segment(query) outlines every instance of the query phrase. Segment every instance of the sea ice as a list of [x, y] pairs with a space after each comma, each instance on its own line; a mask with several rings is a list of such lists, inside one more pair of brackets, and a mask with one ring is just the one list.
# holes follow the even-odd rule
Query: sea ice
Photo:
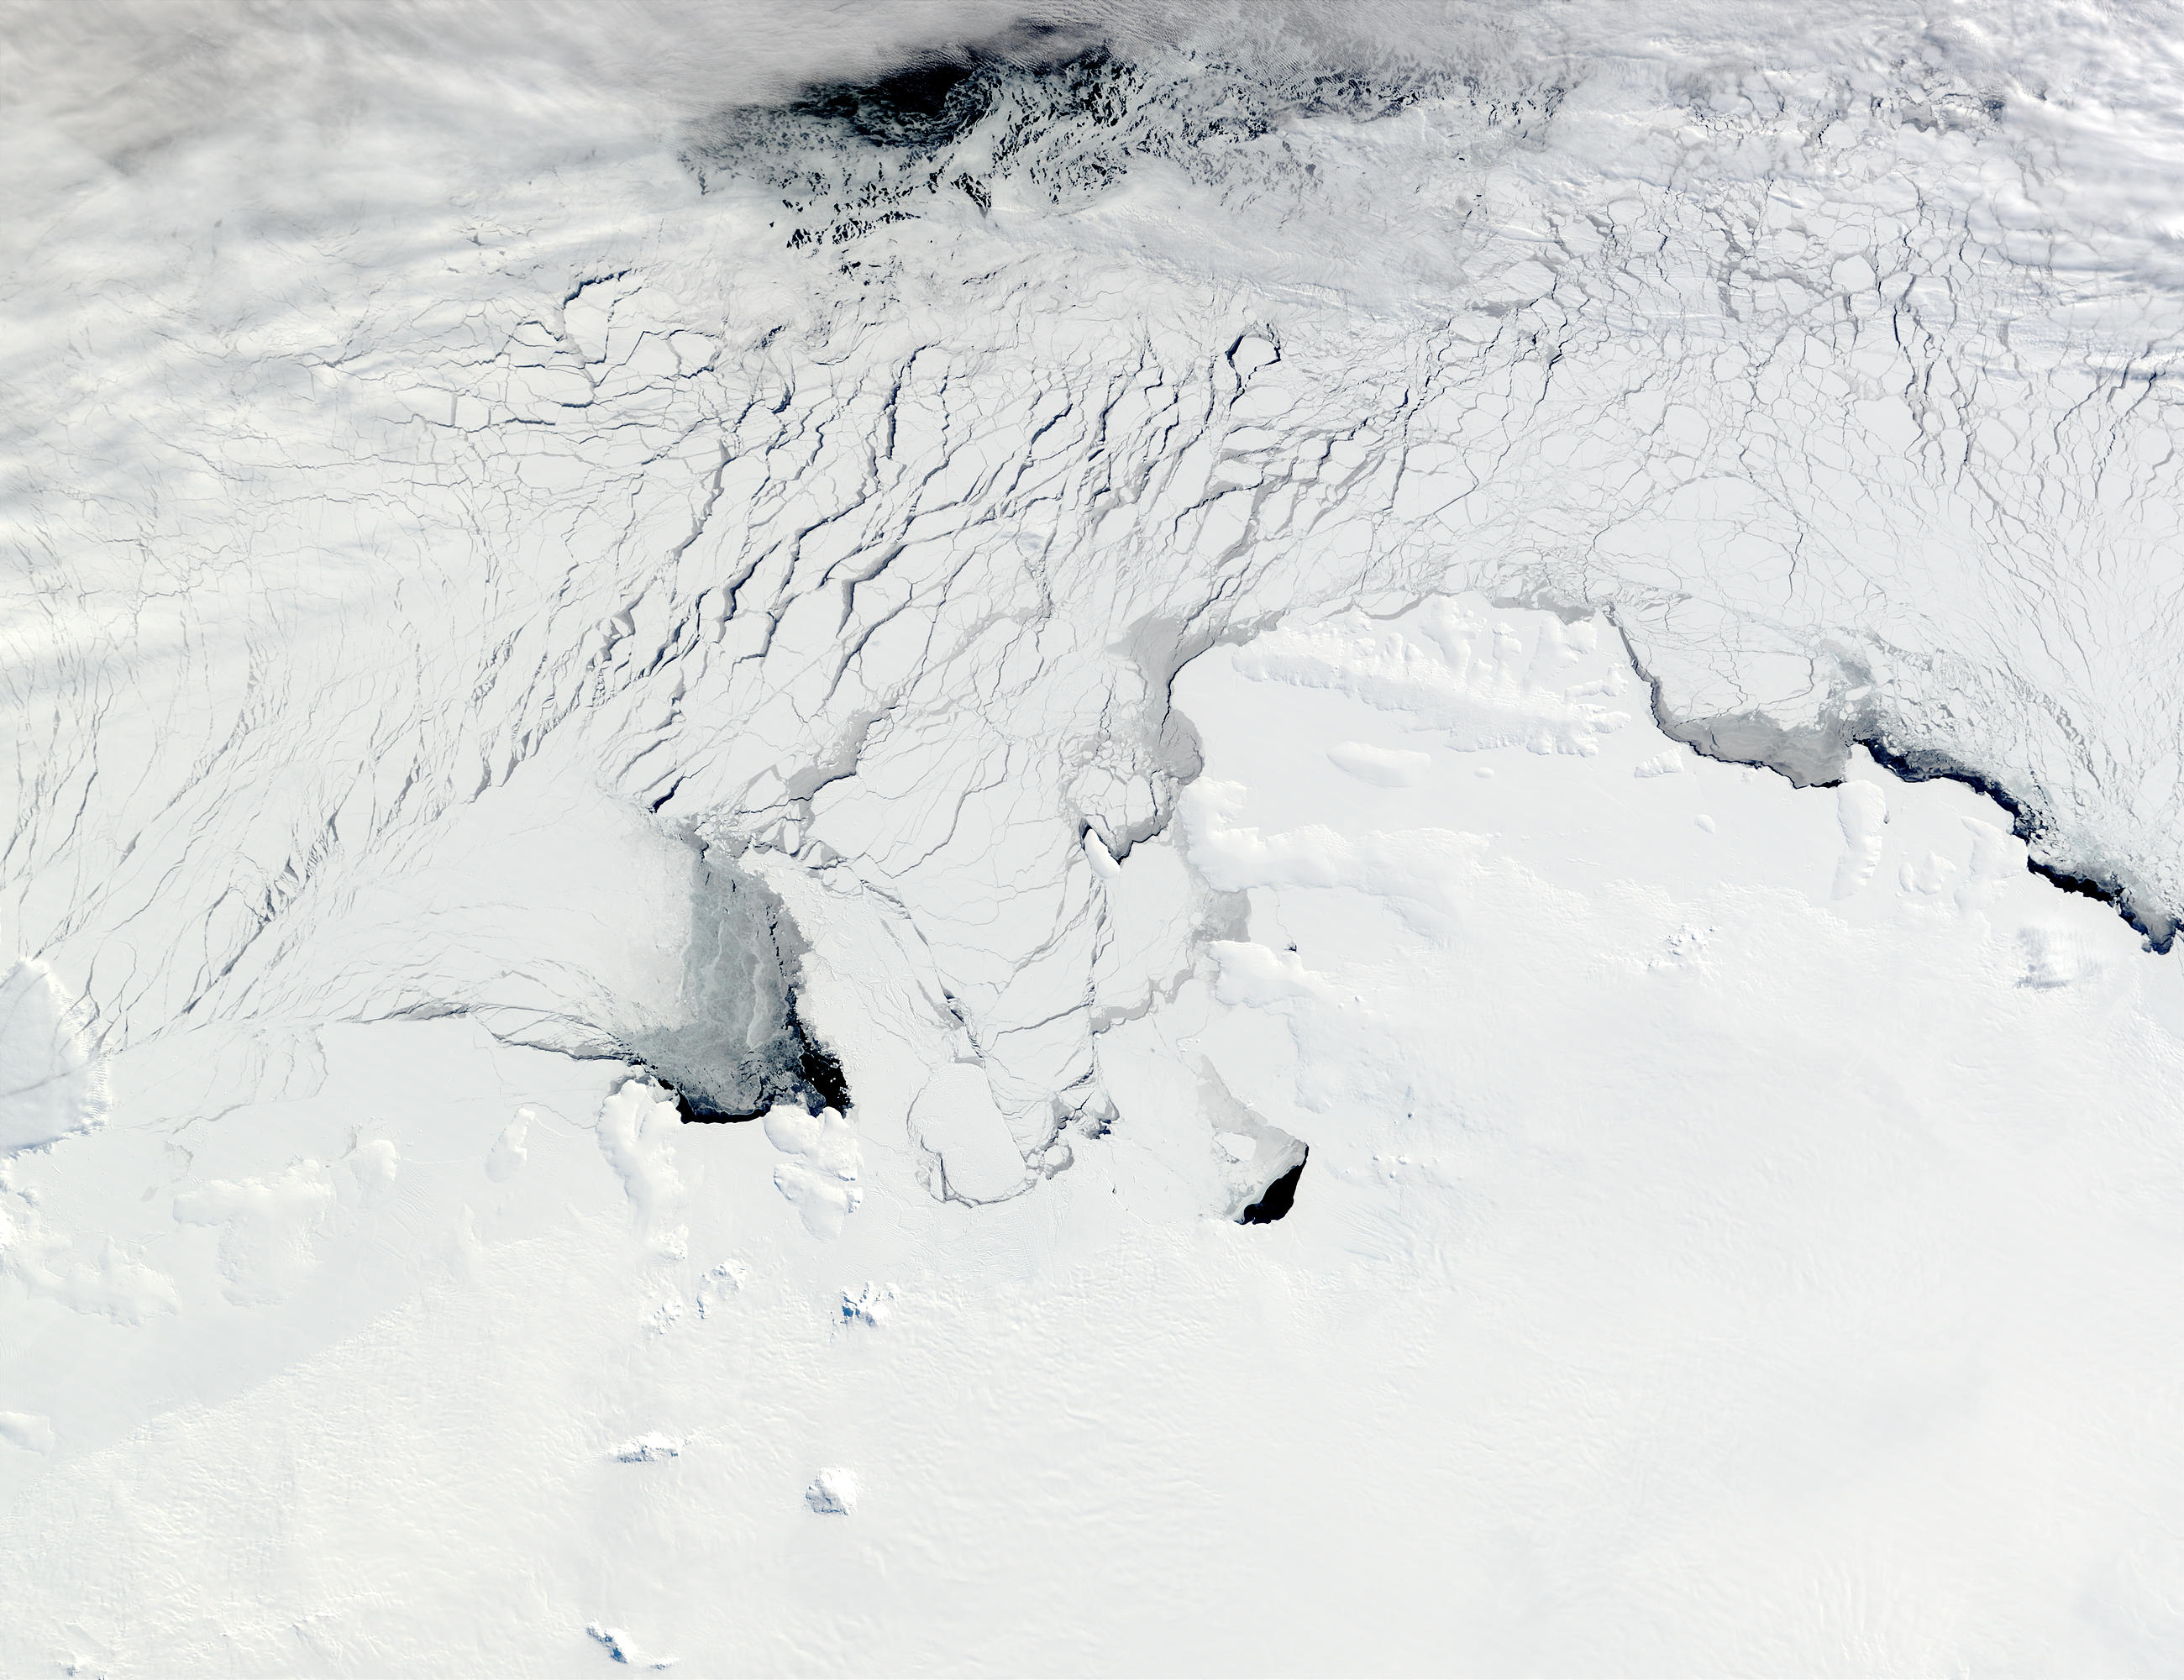
[[2184, 1464], [2173, 1425], [2184, 986], [2165, 951], [2184, 904], [2178, 80], [2165, 17], [2114, 8], [1245, 8], [1100, 5], [1036, 26], [1007, 8], [482, 5], [452, 17], [168, 4], [16, 8], [3, 110], [10, 400], [0, 415], [0, 671], [16, 754], [0, 870], [0, 1670], [338, 1674], [649, 1666], [621, 1626], [711, 1672], [2166, 1672], [2184, 1649]]

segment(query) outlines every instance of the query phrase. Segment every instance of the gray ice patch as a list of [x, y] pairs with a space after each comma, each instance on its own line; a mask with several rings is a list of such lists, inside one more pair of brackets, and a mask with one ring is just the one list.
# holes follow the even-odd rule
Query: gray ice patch
[[628, 1049], [681, 1099], [686, 1120], [740, 1120], [760, 1116], [778, 1104], [793, 1104], [811, 1113], [849, 1108], [849, 1096], [839, 1064], [797, 1017], [794, 976], [806, 948], [781, 900], [760, 882], [709, 851], [695, 860], [692, 918], [676, 1021], [632, 1035]]

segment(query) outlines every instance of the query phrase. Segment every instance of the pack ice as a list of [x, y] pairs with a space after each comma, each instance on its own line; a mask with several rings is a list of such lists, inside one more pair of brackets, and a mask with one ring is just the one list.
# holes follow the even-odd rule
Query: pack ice
[[482, 5], [425, 28], [368, 12], [19, 8], [8, 108], [5, 701], [15, 745], [0, 909], [0, 1670], [28, 1675], [722, 1672], [2166, 1672], [2184, 1653], [2184, 1433], [2178, 1427], [2184, 987], [2168, 949], [2184, 905], [2176, 422], [2176, 19], [2070, 8], [1989, 17], [1769, 4], [1677, 13], [1089, 7], [1035, 24], [984, 6], [731, 11]]

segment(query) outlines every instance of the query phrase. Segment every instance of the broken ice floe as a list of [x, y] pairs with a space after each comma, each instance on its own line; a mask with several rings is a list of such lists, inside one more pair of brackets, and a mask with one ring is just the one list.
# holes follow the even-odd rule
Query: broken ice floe
[[[776, 231], [785, 248], [837, 258], [840, 249], [889, 225], [939, 214], [983, 221], [998, 202], [1076, 209], [1114, 189], [1136, 168], [1154, 167], [1177, 180], [1236, 188], [1238, 174], [1290, 202], [1308, 198], [1318, 178], [1306, 127], [1316, 119], [1332, 126], [1389, 115], [1455, 82], [1438, 69], [1349, 66], [1341, 76], [1294, 75], [1240, 55], [1208, 55], [1175, 47], [1123, 55], [1078, 27], [1046, 24], [1010, 37], [1000, 48], [944, 48], [911, 67], [867, 81], [818, 83], [784, 103], [732, 107], [698, 126], [682, 157], [705, 192], [755, 186], [788, 213]], [[1503, 131], [1519, 131], [1521, 114], [1543, 121], [1547, 107], [1520, 98], [1510, 102]], [[1246, 337], [1231, 365], [1249, 373], [1254, 348], [1275, 354], [1267, 340]], [[1505, 139], [1490, 128], [1470, 136], [1476, 146]]]
[[919, 1145], [939, 1160], [942, 1190], [948, 1199], [979, 1204], [1006, 1199], [1037, 1181], [1028, 1166], [1007, 1119], [997, 1106], [985, 1069], [972, 1063], [955, 1063], [935, 1069], [911, 1106], [909, 1126]]

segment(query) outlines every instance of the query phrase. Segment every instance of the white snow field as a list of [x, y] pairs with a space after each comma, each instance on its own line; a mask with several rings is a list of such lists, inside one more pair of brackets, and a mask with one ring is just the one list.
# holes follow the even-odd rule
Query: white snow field
[[0, 921], [0, 1673], [81, 1675], [582, 1673], [2170, 1673], [2184, 1664], [2184, 1144], [2175, 1094], [2184, 1065], [2184, 656], [2177, 469], [2184, 17], [2155, 6], [1206, 7], [186, 4], [8, 8], [0, 671], [14, 747]]

